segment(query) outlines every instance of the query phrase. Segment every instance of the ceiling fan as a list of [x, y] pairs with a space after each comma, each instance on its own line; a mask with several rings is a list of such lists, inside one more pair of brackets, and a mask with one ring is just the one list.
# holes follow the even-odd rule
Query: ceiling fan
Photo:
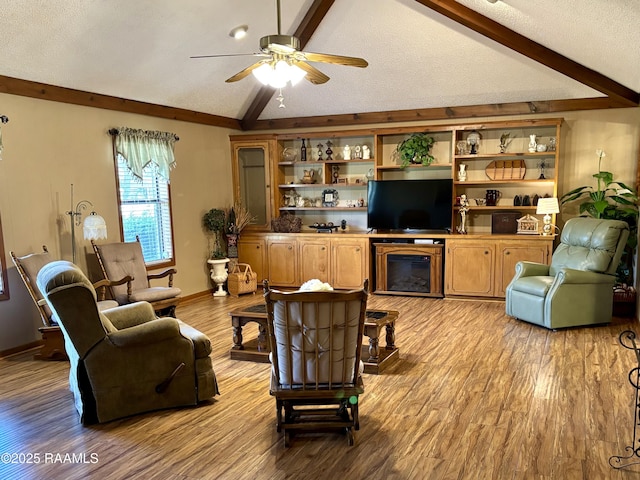
[[304, 78], [313, 84], [324, 84], [330, 79], [327, 75], [308, 63], [309, 62], [329, 63], [363, 68], [368, 66], [368, 62], [361, 58], [319, 53], [304, 52], [300, 50], [300, 40], [294, 36], [281, 34], [281, 21], [280, 0], [277, 0], [277, 18], [278, 34], [265, 36], [260, 39], [260, 53], [209, 55], [193, 56], [189, 58], [206, 58], [236, 56], [255, 56], [264, 58], [244, 69], [226, 80], [227, 83], [239, 81], [252, 73], [265, 85], [270, 85], [275, 88], [282, 88], [289, 82], [294, 85]]

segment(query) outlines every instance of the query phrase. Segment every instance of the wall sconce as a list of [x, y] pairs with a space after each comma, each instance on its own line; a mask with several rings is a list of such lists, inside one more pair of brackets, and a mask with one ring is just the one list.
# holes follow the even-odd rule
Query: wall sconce
[[[105, 219], [92, 210], [84, 219], [83, 226], [84, 237], [86, 240], [107, 239], [107, 229]], [[88, 206], [94, 207], [92, 203], [86, 200], [82, 200], [77, 203], [74, 210], [73, 187], [71, 183], [71, 210], [65, 213], [70, 216], [71, 228], [72, 257], [74, 265], [76, 262], [76, 251], [75, 228], [81, 225], [81, 214], [82, 210], [86, 210]]]
[[536, 214], [543, 214], [543, 224], [542, 235], [547, 236], [555, 234], [556, 227], [551, 223], [552, 219], [551, 214], [555, 214], [559, 213], [559, 208], [558, 199], [554, 197], [547, 198], [540, 198], [537, 205]]

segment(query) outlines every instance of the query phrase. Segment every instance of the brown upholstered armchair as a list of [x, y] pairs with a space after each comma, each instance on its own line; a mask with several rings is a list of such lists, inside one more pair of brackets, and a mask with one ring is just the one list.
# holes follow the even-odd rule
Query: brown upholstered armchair
[[[152, 304], [153, 308], [159, 316], [170, 316], [175, 317], [175, 310], [180, 301], [181, 290], [173, 285], [173, 275], [177, 273], [172, 267], [156, 274], [148, 274], [146, 267], [140, 242], [122, 242], [99, 245], [92, 240], [91, 242], [105, 279], [120, 278], [124, 276], [131, 276], [133, 280], [128, 284], [111, 288], [112, 294], [118, 304], [123, 305], [138, 301], [146, 301]], [[165, 278], [166, 276], [168, 280], [168, 286], [150, 286], [150, 280]]]
[[180, 406], [194, 405], [219, 393], [211, 363], [211, 343], [204, 334], [174, 318], [157, 318], [149, 302], [138, 302], [100, 312], [97, 307], [95, 290], [79, 268], [68, 261], [54, 261], [44, 266], [37, 275], [37, 285], [57, 318], [64, 336], [66, 348], [70, 361], [70, 386], [83, 424], [100, 423], [143, 412]]
[[[43, 266], [55, 260], [48, 251], [47, 247], [43, 246], [43, 252], [17, 256], [12, 250], [10, 254], [17, 270], [38, 310], [44, 326], [39, 328], [44, 343], [35, 357], [36, 359], [59, 360], [66, 360], [67, 356], [64, 349], [64, 340], [58, 324], [46, 302], [36, 283], [37, 274]], [[106, 289], [111, 286], [123, 285], [130, 281], [131, 277], [125, 277], [117, 281], [101, 280], [93, 284], [94, 288], [99, 291], [98, 308], [104, 310], [118, 306], [116, 300], [106, 300]]]
[[295, 431], [337, 429], [345, 431], [350, 446], [354, 443], [353, 429], [359, 430], [358, 400], [364, 391], [360, 358], [365, 319], [368, 280], [362, 290], [346, 291], [328, 291], [282, 292], [271, 290], [265, 280], [265, 296], [268, 317], [267, 326], [271, 350], [272, 372], [270, 392], [276, 399], [277, 417], [277, 432], [284, 430], [284, 444], [289, 447], [291, 433]]

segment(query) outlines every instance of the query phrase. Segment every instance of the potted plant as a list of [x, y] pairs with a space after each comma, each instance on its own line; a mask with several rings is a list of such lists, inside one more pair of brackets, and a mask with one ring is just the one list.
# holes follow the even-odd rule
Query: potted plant
[[223, 288], [224, 283], [228, 277], [226, 265], [229, 261], [223, 246], [222, 235], [226, 225], [226, 215], [224, 210], [214, 208], [205, 213], [203, 217], [203, 226], [208, 233], [209, 253], [209, 258], [207, 262], [211, 267], [211, 278], [217, 286], [217, 290], [212, 294], [215, 296], [226, 296], [227, 292]]
[[226, 216], [225, 235], [227, 239], [227, 250], [229, 257], [237, 257], [237, 244], [238, 238], [242, 230], [248, 225], [254, 222], [256, 217], [250, 214], [250, 212], [239, 202], [235, 202], [232, 206], [225, 209]]
[[629, 224], [630, 232], [626, 246], [616, 273], [618, 284], [615, 291], [624, 291], [627, 298], [632, 291], [635, 303], [635, 290], [633, 286], [633, 260], [637, 246], [638, 226], [638, 217], [639, 213], [638, 204], [639, 197], [635, 194], [633, 190], [623, 183], [615, 181], [612, 172], [602, 171], [602, 161], [606, 154], [601, 148], [595, 151], [598, 158], [598, 172], [592, 175], [596, 180], [596, 187], [588, 186], [579, 187], [565, 194], [561, 198], [562, 205], [578, 200], [583, 200], [579, 205], [579, 212], [596, 218], [622, 220]]
[[408, 138], [404, 140], [397, 146], [396, 150], [400, 157], [401, 161], [401, 167], [404, 168], [411, 164], [423, 164], [421, 165], [429, 166], [435, 159], [431, 154], [431, 149], [435, 141], [434, 138], [429, 136], [425, 132], [412, 133]]

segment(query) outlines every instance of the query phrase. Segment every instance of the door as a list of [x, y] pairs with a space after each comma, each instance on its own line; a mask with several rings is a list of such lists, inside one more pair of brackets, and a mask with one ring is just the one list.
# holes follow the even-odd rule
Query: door
[[303, 283], [311, 279], [318, 279], [324, 282], [330, 282], [329, 273], [330, 244], [328, 239], [313, 239], [301, 238], [298, 242], [300, 277], [300, 282]]
[[267, 140], [261, 141], [238, 141], [232, 142], [232, 169], [234, 185], [234, 199], [240, 202], [255, 217], [255, 221], [246, 228], [250, 230], [264, 230], [269, 228], [272, 216], [271, 187], [272, 182], [271, 175], [271, 156], [274, 149], [272, 141]]
[[297, 249], [297, 241], [294, 239], [280, 239], [276, 238], [267, 240], [267, 255], [268, 261], [269, 283], [274, 286], [281, 286], [295, 287], [299, 286], [297, 271], [298, 260]]
[[551, 254], [552, 244], [552, 240], [546, 241], [519, 241], [503, 241], [499, 242], [497, 256], [498, 264], [496, 268], [496, 280], [495, 295], [504, 298], [506, 295], [506, 288], [511, 281], [515, 273], [515, 266], [520, 261], [528, 261], [545, 264], [549, 263]]
[[495, 245], [492, 241], [446, 240], [447, 250], [445, 258], [445, 295], [493, 296], [494, 288], [494, 269]]
[[368, 277], [369, 273], [368, 262], [369, 257], [368, 250], [368, 239], [336, 239], [331, 241], [331, 285], [337, 289], [355, 289], [362, 288], [364, 280]]
[[253, 271], [257, 274], [258, 288], [259, 288], [262, 281], [266, 278], [267, 268], [265, 254], [265, 240], [258, 238], [244, 238], [241, 236], [238, 243], [238, 261], [241, 263], [246, 263], [250, 265]]

